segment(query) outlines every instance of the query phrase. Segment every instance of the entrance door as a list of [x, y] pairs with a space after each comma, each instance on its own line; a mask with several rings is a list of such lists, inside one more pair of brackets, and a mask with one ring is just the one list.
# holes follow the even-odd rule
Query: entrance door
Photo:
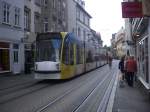
[[25, 73], [31, 73], [31, 69], [33, 65], [33, 60], [32, 51], [30, 50], [25, 50]]
[[10, 71], [10, 66], [9, 53], [9, 49], [4, 49], [0, 48], [0, 72]]

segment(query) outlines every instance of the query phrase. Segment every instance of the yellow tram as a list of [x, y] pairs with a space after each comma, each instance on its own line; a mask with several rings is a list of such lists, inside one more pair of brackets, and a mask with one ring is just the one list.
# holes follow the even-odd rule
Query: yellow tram
[[[71, 78], [75, 76], [91, 70], [101, 66], [107, 63], [107, 59], [105, 55], [106, 53], [101, 51], [101, 49], [99, 48], [95, 48], [95, 46], [89, 43], [81, 41], [76, 38], [73, 33], [61, 32], [49, 32], [47, 33], [42, 33], [37, 35], [36, 42], [36, 58], [34, 71], [35, 77], [35, 79], [67, 79]], [[99, 53], [95, 52], [99, 50]]]

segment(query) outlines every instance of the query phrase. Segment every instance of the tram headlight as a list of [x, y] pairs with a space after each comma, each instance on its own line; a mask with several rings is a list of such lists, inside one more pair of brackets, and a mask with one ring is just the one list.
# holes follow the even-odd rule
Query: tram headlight
[[60, 69], [59, 64], [60, 63], [56, 64], [56, 67], [58, 71]]

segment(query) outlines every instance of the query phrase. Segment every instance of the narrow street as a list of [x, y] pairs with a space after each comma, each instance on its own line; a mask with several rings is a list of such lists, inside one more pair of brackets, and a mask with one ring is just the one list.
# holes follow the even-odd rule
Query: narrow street
[[113, 61], [113, 65], [111, 69], [106, 65], [88, 73], [82, 75], [73, 79], [65, 81], [57, 81], [47, 80], [35, 82], [35, 80], [33, 80], [34, 83], [30, 82], [29, 84], [25, 84], [24, 86], [19, 85], [15, 88], [9, 87], [5, 90], [0, 90], [0, 108], [1, 112], [105, 112], [109, 98], [111, 92], [118, 72], [118, 70], [117, 66], [118, 62], [117, 61]]

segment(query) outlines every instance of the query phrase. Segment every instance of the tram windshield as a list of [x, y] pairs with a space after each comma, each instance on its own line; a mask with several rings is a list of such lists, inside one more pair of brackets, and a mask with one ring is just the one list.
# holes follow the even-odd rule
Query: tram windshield
[[60, 49], [62, 40], [59, 38], [53, 38], [51, 39], [38, 41], [36, 44], [36, 61], [40, 62], [41, 61], [52, 61], [56, 62], [59, 61], [60, 53]]

